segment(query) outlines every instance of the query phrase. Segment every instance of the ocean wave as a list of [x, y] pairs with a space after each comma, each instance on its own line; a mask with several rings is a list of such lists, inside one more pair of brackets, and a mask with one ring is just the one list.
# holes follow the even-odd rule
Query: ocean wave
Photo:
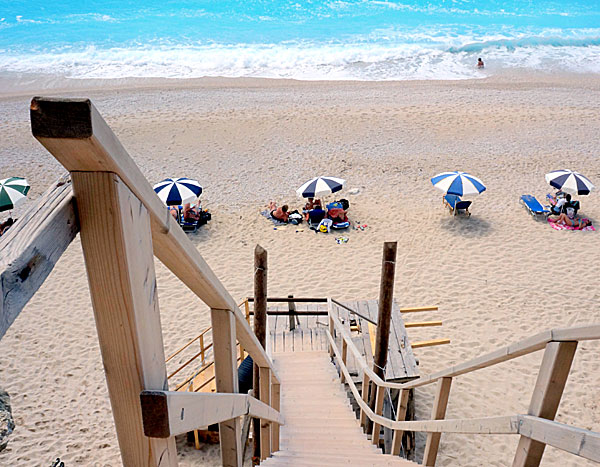
[[[0, 58], [0, 72], [26, 74], [48, 73], [73, 79], [164, 78], [195, 78], [208, 76], [286, 78], [306, 80], [369, 80], [462, 79], [480, 78], [507, 68], [528, 68], [553, 71], [557, 70], [600, 73], [600, 41], [594, 39], [562, 41], [560, 48], [549, 38], [543, 40], [530, 39], [516, 40], [509, 47], [506, 40], [489, 40], [454, 48], [441, 47], [438, 43], [425, 45], [421, 42], [396, 44], [382, 43], [335, 43], [319, 44], [307, 42], [278, 44], [211, 44], [200, 46], [165, 45], [153, 47], [107, 48], [90, 46], [80, 50], [65, 48], [59, 52], [17, 53], [4, 53]], [[484, 73], [474, 67], [478, 55], [485, 57], [486, 69]]]
[[591, 37], [579, 38], [561, 37], [557, 36], [555, 37], [527, 37], [512, 39], [506, 38], [494, 40], [490, 40], [466, 44], [459, 47], [452, 47], [447, 50], [452, 53], [465, 52], [478, 52], [486, 49], [503, 47], [509, 49], [536, 47], [544, 46], [559, 47], [587, 47], [600, 46], [600, 37]]

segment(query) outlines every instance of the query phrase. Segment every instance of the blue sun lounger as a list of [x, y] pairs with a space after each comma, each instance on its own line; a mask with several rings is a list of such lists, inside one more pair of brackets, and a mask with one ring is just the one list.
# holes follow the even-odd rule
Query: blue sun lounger
[[541, 216], [545, 217], [550, 214], [549, 210], [544, 208], [544, 206], [532, 195], [522, 195], [520, 198], [520, 202], [525, 206], [531, 215], [535, 218], [537, 218], [537, 216]]
[[451, 194], [446, 194], [443, 198], [443, 202], [445, 206], [449, 209], [452, 214], [456, 216], [461, 212], [459, 211], [464, 211], [466, 215], [470, 216], [471, 214], [468, 209], [473, 201], [465, 201], [461, 200], [459, 196]]

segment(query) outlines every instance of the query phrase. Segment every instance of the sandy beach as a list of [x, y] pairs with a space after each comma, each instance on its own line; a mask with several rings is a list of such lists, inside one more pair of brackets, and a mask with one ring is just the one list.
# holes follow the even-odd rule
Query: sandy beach
[[[257, 242], [269, 252], [269, 296], [326, 296], [348, 300], [378, 298], [383, 241], [398, 241], [395, 297], [402, 306], [438, 305], [440, 311], [423, 313], [418, 319], [443, 319], [443, 327], [410, 329], [411, 340], [450, 337], [450, 345], [415, 350], [423, 374], [437, 371], [546, 329], [599, 322], [600, 232], [555, 231], [544, 221], [535, 221], [519, 203], [519, 196], [530, 192], [541, 201], [550, 190], [543, 174], [563, 167], [579, 171], [600, 185], [600, 77], [591, 75], [559, 75], [518, 73], [479, 80], [383, 82], [309, 82], [249, 79], [126, 82], [66, 92], [31, 90], [0, 96], [0, 170], [4, 176], [25, 176], [31, 184], [30, 200], [37, 198], [64, 170], [30, 134], [29, 103], [33, 95], [90, 97], [151, 184], [171, 175], [197, 178], [204, 187], [203, 202], [214, 220], [189, 237], [237, 301], [252, 294], [253, 251]], [[73, 242], [53, 272], [0, 342], [0, 383], [11, 395], [16, 427], [6, 450], [0, 453], [0, 466], [48, 466], [58, 456], [68, 465], [121, 466], [98, 345], [80, 242]], [[463, 418], [526, 413], [542, 353], [538, 353], [454, 379], [447, 418]], [[321, 173], [347, 179], [345, 196], [350, 202], [349, 218], [368, 227], [343, 233], [349, 243], [336, 244], [335, 235], [315, 234], [304, 225], [276, 228], [259, 214], [270, 200], [301, 208], [294, 190], [308, 179]], [[587, 341], [580, 343], [556, 420], [600, 432], [600, 342]], [[168, 355], [206, 327], [210, 320], [208, 309], [157, 261], [156, 265], [165, 351]], [[519, 437], [443, 435], [438, 466], [503, 466], [511, 464]], [[446, 170], [464, 170], [482, 178], [488, 190], [473, 200], [471, 218], [453, 218], [442, 205], [441, 195], [428, 180]], [[220, 465], [215, 446], [196, 451], [181, 440], [179, 444], [180, 466]], [[548, 447], [541, 465], [567, 467], [594, 465], [566, 453]], [[597, 192], [581, 197], [581, 214], [600, 225], [600, 198]], [[416, 389], [417, 418], [428, 418], [434, 388]]]

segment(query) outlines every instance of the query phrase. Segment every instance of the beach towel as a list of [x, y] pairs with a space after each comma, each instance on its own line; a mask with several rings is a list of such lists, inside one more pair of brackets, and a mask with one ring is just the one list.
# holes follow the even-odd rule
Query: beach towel
[[593, 225], [588, 226], [582, 229], [576, 228], [566, 225], [562, 224], [558, 224], [553, 220], [549, 218], [548, 222], [553, 229], [558, 230], [570, 230], [577, 231], [575, 230], [588, 231], [595, 231], [595, 229]]
[[263, 210], [265, 211], [261, 211], [261, 215], [272, 221], [275, 226], [281, 226], [286, 225], [286, 223], [273, 218], [268, 210]]

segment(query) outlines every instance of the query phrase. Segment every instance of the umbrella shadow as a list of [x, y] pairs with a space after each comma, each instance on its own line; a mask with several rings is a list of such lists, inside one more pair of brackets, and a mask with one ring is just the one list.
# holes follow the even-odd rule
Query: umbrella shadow
[[493, 229], [491, 224], [487, 221], [481, 218], [474, 216], [450, 216], [441, 220], [440, 224], [442, 228], [449, 232], [461, 235], [465, 237], [474, 238], [487, 236], [491, 233]]

